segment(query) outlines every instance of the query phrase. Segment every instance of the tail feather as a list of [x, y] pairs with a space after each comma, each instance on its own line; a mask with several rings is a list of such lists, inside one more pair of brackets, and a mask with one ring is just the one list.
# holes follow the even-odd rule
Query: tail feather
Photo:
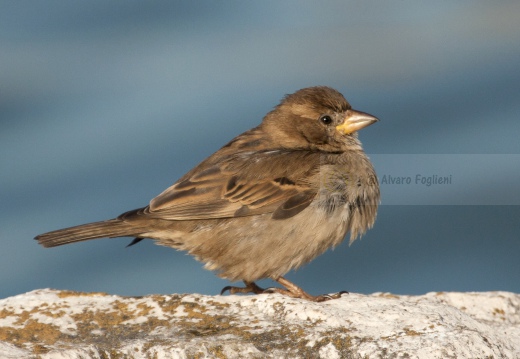
[[137, 236], [136, 229], [130, 224], [120, 219], [113, 219], [105, 221], [91, 223], [53, 231], [36, 236], [35, 238], [43, 247], [53, 247], [92, 239], [112, 237]]

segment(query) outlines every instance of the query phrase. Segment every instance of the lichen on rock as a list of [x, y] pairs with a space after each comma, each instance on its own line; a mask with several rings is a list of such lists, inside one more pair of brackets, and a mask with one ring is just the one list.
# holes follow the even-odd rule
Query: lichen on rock
[[506, 292], [464, 293], [430, 293], [420, 296], [401, 296], [385, 293], [377, 293], [370, 295], [350, 294], [336, 300], [320, 303], [288, 298], [277, 294], [265, 294], [253, 296], [207, 296], [194, 294], [178, 295], [152, 295], [141, 297], [124, 297], [100, 293], [84, 293], [43, 289], [0, 300], [0, 358], [36, 357], [51, 358], [56, 356], [76, 358], [239, 358], [243, 357], [260, 358], [272, 357], [301, 358], [425, 358], [440, 357], [479, 358], [520, 358], [520, 295]]

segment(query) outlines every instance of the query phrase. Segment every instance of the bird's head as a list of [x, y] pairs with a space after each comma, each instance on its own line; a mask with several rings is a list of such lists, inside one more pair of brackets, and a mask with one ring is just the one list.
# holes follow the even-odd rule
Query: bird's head
[[323, 86], [305, 88], [286, 96], [276, 108], [266, 115], [261, 126], [271, 135], [272, 141], [288, 149], [297, 149], [316, 150], [328, 152], [342, 152], [360, 146], [357, 136], [357, 131], [378, 121], [376, 117], [365, 113], [353, 110], [342, 94], [331, 88]]

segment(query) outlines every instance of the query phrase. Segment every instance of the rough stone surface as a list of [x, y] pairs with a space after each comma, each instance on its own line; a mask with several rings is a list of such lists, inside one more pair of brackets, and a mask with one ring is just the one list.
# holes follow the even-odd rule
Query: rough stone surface
[[313, 303], [272, 294], [249, 296], [154, 295], [142, 297], [123, 297], [99, 293], [83, 293], [43, 289], [0, 300], [0, 358], [297, 358], [520, 358], [520, 295], [506, 292], [464, 293], [430, 293], [420, 296], [400, 296], [384, 293], [376, 293], [371, 295], [347, 294], [340, 299], [322, 303]]

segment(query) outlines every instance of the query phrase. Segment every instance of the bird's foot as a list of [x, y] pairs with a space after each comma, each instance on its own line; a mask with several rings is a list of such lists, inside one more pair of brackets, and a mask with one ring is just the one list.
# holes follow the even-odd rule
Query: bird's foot
[[259, 294], [264, 293], [267, 291], [266, 290], [260, 287], [253, 282], [244, 281], [245, 287], [225, 286], [221, 291], [220, 295], [223, 295], [228, 290], [230, 294], [243, 293], [250, 293]]
[[267, 293], [277, 293], [291, 297], [304, 299], [315, 302], [321, 302], [340, 298], [344, 294], [348, 294], [347, 290], [332, 294], [325, 294], [317, 296], [313, 296], [304, 291], [302, 288], [282, 277], [272, 278], [287, 289], [283, 289], [275, 287], [264, 289], [260, 287], [253, 282], [244, 281], [246, 287], [225, 286], [220, 293], [222, 295], [228, 290], [230, 294], [243, 293], [241, 294], [250, 293], [258, 294]]
[[315, 302], [321, 302], [340, 298], [342, 294], [348, 294], [348, 291], [341, 291], [337, 293], [330, 294], [326, 294], [315, 296], [311, 295], [306, 292], [300, 287], [284, 278], [285, 277], [280, 277], [276, 278], [272, 278], [287, 289], [273, 288], [268, 288], [263, 292], [273, 292], [278, 293], [289, 296], [293, 298], [299, 298], [304, 299]]

